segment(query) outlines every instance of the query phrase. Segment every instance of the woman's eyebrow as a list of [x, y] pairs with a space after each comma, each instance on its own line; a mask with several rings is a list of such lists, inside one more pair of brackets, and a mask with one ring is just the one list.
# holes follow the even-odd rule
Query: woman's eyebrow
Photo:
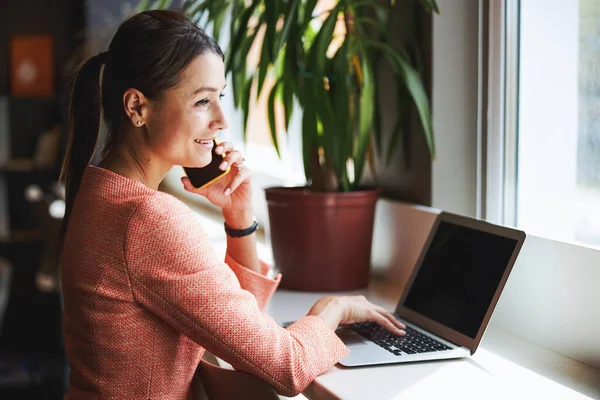
[[[204, 86], [197, 89], [192, 93], [190, 97], [192, 97], [202, 92], [208, 91], [209, 92], [216, 93], [214, 92], [220, 91], [217, 88]], [[224, 89], [227, 85], [226, 85], [222, 88]]]
[[194, 96], [202, 92], [208, 91], [209, 92], [217, 92], [217, 89], [213, 87], [208, 87], [204, 86], [195, 90], [191, 95], [192, 96]]

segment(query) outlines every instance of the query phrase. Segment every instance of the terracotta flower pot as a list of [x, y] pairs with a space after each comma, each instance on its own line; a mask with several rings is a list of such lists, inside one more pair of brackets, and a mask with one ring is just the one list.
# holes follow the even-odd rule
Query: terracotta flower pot
[[284, 288], [311, 291], [341, 291], [361, 288], [368, 284], [370, 266], [375, 207], [379, 193], [378, 189], [346, 193], [316, 193], [303, 188], [267, 188], [266, 193], [270, 224], [270, 237], [275, 265], [283, 275], [280, 286]]

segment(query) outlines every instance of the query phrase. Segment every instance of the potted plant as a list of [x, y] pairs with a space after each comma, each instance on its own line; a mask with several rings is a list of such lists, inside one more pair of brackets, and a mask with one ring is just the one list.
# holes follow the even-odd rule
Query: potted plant
[[[389, 62], [394, 72], [398, 101], [411, 99], [416, 107], [431, 156], [435, 154], [429, 101], [422, 80], [407, 50], [388, 45], [388, 34], [396, 20], [391, 10], [396, 0], [334, 0], [325, 10], [315, 12], [318, 0], [203, 0], [184, 2], [184, 9], [195, 21], [212, 21], [213, 34], [217, 40], [227, 13], [231, 11], [230, 42], [226, 60], [226, 73], [232, 73], [234, 104], [243, 110], [245, 131], [251, 97], [261, 95], [268, 71], [274, 74], [276, 79], [268, 97], [268, 114], [272, 140], [279, 155], [275, 108], [276, 101], [283, 106], [286, 130], [294, 109], [294, 98], [302, 108], [302, 149], [307, 186], [294, 188], [266, 188], [274, 262], [283, 274], [282, 287], [317, 291], [347, 290], [362, 287], [368, 283], [375, 205], [379, 192], [376, 188], [361, 188], [361, 179], [368, 157], [373, 157], [375, 148], [381, 149], [380, 109], [377, 83], [378, 75], [376, 66], [381, 62]], [[250, 68], [247, 61], [250, 49], [255, 41], [260, 41], [260, 62], [256, 68]], [[391, 137], [387, 157], [389, 161], [405, 120], [401, 113]], [[435, 0], [418, 0], [425, 10], [439, 12]]]

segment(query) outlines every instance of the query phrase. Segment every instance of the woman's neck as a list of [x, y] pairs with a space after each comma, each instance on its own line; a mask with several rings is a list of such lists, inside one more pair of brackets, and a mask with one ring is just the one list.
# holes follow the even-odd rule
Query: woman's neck
[[152, 162], [152, 157], [146, 156], [136, 151], [132, 151], [126, 148], [116, 148], [110, 150], [104, 159], [99, 163], [99, 167], [106, 169], [128, 178], [139, 182], [152, 189], [157, 190], [159, 185], [170, 168], [162, 166], [155, 162]]

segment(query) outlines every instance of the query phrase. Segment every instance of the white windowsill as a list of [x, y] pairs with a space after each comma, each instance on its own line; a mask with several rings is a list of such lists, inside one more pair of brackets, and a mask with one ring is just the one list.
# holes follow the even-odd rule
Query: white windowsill
[[[489, 326], [479, 348], [472, 357], [461, 360], [443, 361], [390, 365], [365, 368], [347, 368], [336, 366], [314, 380], [305, 393], [311, 399], [363, 399], [367, 398], [386, 399], [509, 399], [577, 399], [600, 398], [600, 371], [519, 338], [495, 326]], [[313, 293], [277, 290], [266, 311], [281, 323], [301, 318], [316, 300], [332, 293]], [[392, 310], [401, 293], [395, 285], [374, 279], [366, 289], [344, 294], [363, 294], [373, 302]]]

